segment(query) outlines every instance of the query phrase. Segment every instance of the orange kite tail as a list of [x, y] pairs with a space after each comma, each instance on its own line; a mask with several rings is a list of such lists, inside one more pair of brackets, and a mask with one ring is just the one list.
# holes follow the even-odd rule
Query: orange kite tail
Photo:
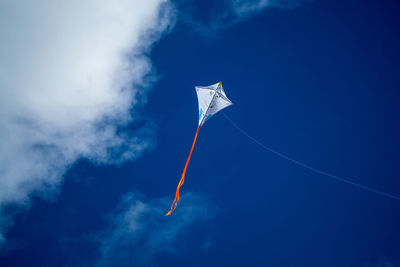
[[200, 127], [198, 127], [195, 135], [193, 143], [191, 148], [190, 153], [185, 165], [181, 178], [177, 187], [175, 197], [173, 202], [171, 206], [171, 210], [164, 216], [169, 216], [175, 209], [180, 198], [179, 191], [181, 186], [183, 185], [185, 178], [186, 171], [192, 154], [196, 141], [197, 137]]

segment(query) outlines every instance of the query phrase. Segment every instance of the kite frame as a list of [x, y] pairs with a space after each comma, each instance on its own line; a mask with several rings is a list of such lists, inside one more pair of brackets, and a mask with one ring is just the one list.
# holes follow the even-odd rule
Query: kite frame
[[[200, 125], [199, 128], [203, 126], [203, 123], [207, 116], [206, 116], [211, 104], [218, 93], [218, 97], [220, 97], [228, 102], [232, 105], [233, 105], [232, 101], [231, 101], [226, 97], [222, 94], [220, 93], [216, 90], [215, 91], [214, 89], [215, 93], [212, 98], [209, 105], [208, 105], [207, 109], [204, 114], [205, 114], [205, 115], [199, 125]], [[220, 110], [221, 112], [224, 108]], [[211, 89], [206, 89], [209, 90]]]

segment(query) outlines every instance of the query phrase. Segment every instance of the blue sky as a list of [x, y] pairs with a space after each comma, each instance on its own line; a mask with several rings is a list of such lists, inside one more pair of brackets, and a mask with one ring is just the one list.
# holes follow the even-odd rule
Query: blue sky
[[[92, 70], [77, 89], [79, 100], [69, 93], [52, 96], [51, 91], [24, 88], [24, 81], [6, 79], [0, 75], [2, 88], [28, 94], [19, 110], [2, 109], [3, 114], [23, 117], [19, 124], [0, 119], [9, 130], [1, 134], [11, 145], [4, 145], [1, 159], [10, 159], [0, 167], [4, 190], [0, 192], [0, 229], [4, 239], [0, 256], [0, 266], [389, 266], [400, 266], [400, 202], [319, 175], [265, 151], [232, 127], [222, 114], [215, 115], [201, 129], [181, 192], [182, 198], [173, 216], [164, 217], [172, 200], [197, 127], [198, 109], [194, 85], [210, 85], [221, 80], [227, 94], [234, 104], [225, 111], [239, 126], [262, 143], [282, 153], [319, 169], [400, 197], [399, 165], [400, 67], [400, 7], [391, 1], [316, 1], [180, 1], [149, 4], [143, 7], [139, 1], [129, 6], [141, 16], [136, 20], [121, 20], [122, 26], [137, 25], [143, 31], [120, 31], [113, 26], [88, 37], [98, 41], [97, 37], [117, 32], [110, 42], [96, 50], [77, 70]], [[42, 67], [48, 72], [52, 63], [64, 69], [49, 76], [63, 77], [60, 93], [78, 84], [68, 58], [60, 53], [60, 59]], [[55, 51], [71, 51], [73, 55], [93, 52], [84, 49], [87, 39], [83, 38], [74, 45], [62, 43], [51, 47]], [[37, 139], [27, 139], [32, 143], [13, 141], [23, 137], [25, 128], [17, 128], [22, 124], [37, 125], [40, 131], [30, 130]], [[25, 73], [10, 52], [5, 69]], [[96, 19], [84, 20], [89, 26], [81, 31], [102, 28]], [[32, 56], [32, 68], [43, 77], [40, 67]], [[19, 99], [18, 94], [2, 93], [3, 99]], [[23, 115], [28, 110], [40, 115], [40, 120]], [[7, 175], [24, 182], [13, 186]], [[73, 99], [73, 109], [65, 105], [63, 99]], [[102, 81], [91, 83], [90, 73]], [[30, 14], [30, 7], [22, 7], [23, 14]], [[58, 107], [45, 104], [47, 100], [58, 103]], [[80, 100], [90, 99], [91, 103], [82, 105]], [[125, 60], [114, 62], [123, 53]], [[129, 10], [120, 16], [131, 17]], [[33, 168], [31, 162], [44, 167]]]

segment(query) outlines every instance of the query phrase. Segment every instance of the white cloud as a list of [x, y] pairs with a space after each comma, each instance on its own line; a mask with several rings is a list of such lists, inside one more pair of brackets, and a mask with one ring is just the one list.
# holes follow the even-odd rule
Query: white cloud
[[174, 242], [182, 231], [194, 222], [199, 220], [206, 221], [215, 216], [217, 209], [210, 204], [205, 198], [189, 193], [182, 196], [182, 200], [179, 206], [171, 216], [165, 217], [164, 215], [168, 210], [170, 203], [170, 199], [165, 198], [145, 201], [143, 196], [131, 193], [125, 196], [118, 207], [113, 213], [109, 215], [109, 227], [97, 236], [100, 243], [101, 255], [95, 266], [131, 266], [136, 264], [142, 266], [152, 266], [153, 259], [156, 254], [162, 252], [166, 252], [175, 253], [175, 249]]
[[166, 0], [124, 0], [52, 1], [48, 0], [32, 1], [9, 0], [1, 2], [0, 13], [0, 168], [0, 244], [4, 237], [5, 227], [10, 224], [9, 214], [4, 209], [8, 204], [28, 205], [30, 196], [34, 193], [42, 195], [55, 191], [68, 167], [81, 158], [87, 158], [96, 163], [116, 163], [139, 156], [142, 151], [151, 146], [153, 137], [151, 125], [144, 126], [133, 132], [126, 132], [128, 124], [139, 119], [131, 115], [134, 108], [143, 103], [145, 94], [152, 81], [152, 65], [147, 55], [152, 44], [171, 26], [173, 13], [170, 3]]

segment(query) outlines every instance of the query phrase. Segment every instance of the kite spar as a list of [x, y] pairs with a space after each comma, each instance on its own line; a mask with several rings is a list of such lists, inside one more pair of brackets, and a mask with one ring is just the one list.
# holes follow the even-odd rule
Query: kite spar
[[195, 86], [198, 100], [199, 112], [199, 119], [198, 126], [191, 149], [188, 157], [182, 174], [176, 190], [175, 197], [172, 204], [169, 212], [164, 216], [169, 216], [175, 209], [179, 201], [180, 197], [179, 193], [180, 189], [184, 182], [187, 168], [195, 145], [197, 138], [199, 130], [209, 118], [215, 114], [228, 106], [232, 105], [232, 103], [227, 97], [223, 89], [221, 82], [208, 86]]

